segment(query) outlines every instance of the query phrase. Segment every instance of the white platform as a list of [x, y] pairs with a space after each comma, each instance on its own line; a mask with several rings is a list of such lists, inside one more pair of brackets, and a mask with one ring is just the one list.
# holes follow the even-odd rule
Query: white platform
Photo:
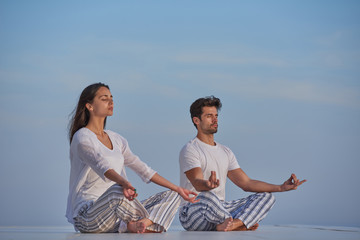
[[83, 240], [115, 240], [124, 239], [131, 240], [135, 239], [156, 240], [166, 239], [173, 240], [197, 240], [201, 239], [212, 240], [229, 240], [233, 239], [242, 240], [257, 240], [261, 239], [278, 240], [302, 240], [306, 239], [313, 240], [360, 240], [360, 228], [340, 227], [301, 226], [297, 225], [281, 226], [269, 226], [260, 226], [258, 230], [249, 232], [186, 232], [180, 227], [172, 226], [169, 232], [158, 234], [85, 234], [75, 233], [71, 227], [0, 227], [0, 240], [26, 240], [30, 239], [43, 240], [66, 240], [70, 239]]

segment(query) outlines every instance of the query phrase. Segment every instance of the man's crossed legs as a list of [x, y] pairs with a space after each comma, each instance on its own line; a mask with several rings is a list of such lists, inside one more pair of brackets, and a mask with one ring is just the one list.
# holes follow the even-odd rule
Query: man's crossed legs
[[228, 201], [221, 201], [216, 195], [211, 192], [201, 192], [197, 197], [200, 201], [196, 203], [188, 203], [181, 208], [180, 207], [179, 218], [182, 225], [186, 230], [191, 231], [235, 231], [254, 230], [258, 227], [258, 223], [264, 218], [275, 203], [275, 197], [270, 193], [257, 193], [238, 200]]

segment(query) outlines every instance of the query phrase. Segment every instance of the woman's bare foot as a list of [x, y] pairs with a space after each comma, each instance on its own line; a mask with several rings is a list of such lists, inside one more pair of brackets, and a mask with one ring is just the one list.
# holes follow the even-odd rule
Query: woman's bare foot
[[231, 231], [232, 224], [233, 220], [232, 217], [230, 217], [226, 219], [225, 220], [223, 223], [217, 225], [216, 228], [217, 231]]
[[162, 233], [162, 231], [158, 232], [158, 231], [147, 230], [146, 228], [145, 233]]
[[244, 225], [241, 226], [233, 230], [236, 231], [255, 231], [259, 226], [259, 225], [257, 222], [256, 224], [249, 228], [245, 228], [247, 227]]
[[144, 233], [146, 228], [145, 223], [143, 221], [139, 221], [135, 222], [136, 221], [132, 221], [127, 224], [127, 228], [130, 233]]

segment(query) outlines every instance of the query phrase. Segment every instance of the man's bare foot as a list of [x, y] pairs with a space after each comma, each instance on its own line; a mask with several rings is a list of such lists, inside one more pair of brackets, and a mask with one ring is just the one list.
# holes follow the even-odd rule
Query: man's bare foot
[[144, 233], [146, 228], [145, 223], [141, 221], [136, 221], [138, 222], [132, 221], [127, 224], [127, 228], [130, 233]]
[[245, 228], [247, 227], [244, 225], [241, 226], [234, 229], [234, 231], [255, 231], [259, 226], [259, 225], [257, 222], [256, 224], [249, 228]]
[[217, 225], [216, 228], [217, 231], [231, 231], [232, 224], [233, 220], [232, 217], [230, 217], [226, 219], [225, 220], [223, 223]]

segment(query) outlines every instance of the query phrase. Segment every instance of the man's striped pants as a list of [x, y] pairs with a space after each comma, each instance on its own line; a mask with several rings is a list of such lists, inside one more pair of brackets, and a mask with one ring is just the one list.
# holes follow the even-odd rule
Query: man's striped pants
[[200, 201], [196, 203], [188, 203], [180, 208], [179, 217], [181, 223], [184, 228], [189, 231], [215, 231], [217, 225], [223, 223], [227, 218], [231, 217], [234, 219], [240, 219], [248, 229], [262, 220], [275, 203], [275, 197], [270, 193], [257, 193], [238, 200], [228, 201], [221, 201], [214, 193], [206, 191], [208, 192], [201, 192], [197, 197]]

